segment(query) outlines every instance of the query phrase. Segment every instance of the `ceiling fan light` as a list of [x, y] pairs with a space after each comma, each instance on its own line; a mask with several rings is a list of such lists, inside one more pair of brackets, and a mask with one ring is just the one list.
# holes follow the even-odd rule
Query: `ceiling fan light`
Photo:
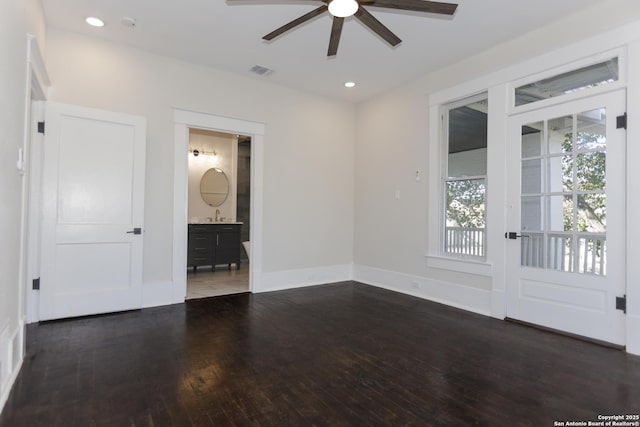
[[356, 0], [332, 0], [329, 4], [328, 8], [330, 12], [333, 16], [343, 18], [348, 17], [353, 15], [358, 11], [359, 5]]

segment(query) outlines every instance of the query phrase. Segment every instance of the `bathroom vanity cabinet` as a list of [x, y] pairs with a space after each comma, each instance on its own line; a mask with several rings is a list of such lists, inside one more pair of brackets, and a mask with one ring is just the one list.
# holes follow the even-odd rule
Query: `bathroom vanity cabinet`
[[241, 223], [212, 223], [208, 224], [188, 224], [188, 252], [187, 267], [194, 267], [194, 271], [201, 266], [211, 266], [214, 271], [217, 265], [227, 264], [231, 270], [231, 264], [235, 264], [237, 269], [240, 269], [241, 244]]

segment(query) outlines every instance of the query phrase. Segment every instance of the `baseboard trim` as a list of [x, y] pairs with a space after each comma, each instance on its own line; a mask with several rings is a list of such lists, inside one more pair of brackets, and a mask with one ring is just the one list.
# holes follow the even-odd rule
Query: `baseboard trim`
[[627, 313], [626, 336], [626, 351], [631, 354], [640, 355], [640, 316]]
[[[17, 378], [22, 367], [24, 356], [25, 322], [23, 318], [19, 323], [15, 331], [11, 334], [8, 333], [8, 323], [0, 334], [0, 350], [4, 353], [0, 360], [2, 360], [2, 368], [4, 372], [0, 373], [0, 415], [8, 399], [12, 388]], [[6, 364], [10, 369], [4, 369]]]
[[360, 265], [354, 265], [353, 280], [370, 285], [414, 296], [486, 316], [491, 316], [491, 291], [423, 277]]
[[142, 308], [148, 308], [169, 305], [184, 302], [184, 294], [181, 298], [177, 296], [177, 290], [180, 286], [178, 284], [171, 281], [164, 281], [162, 282], [158, 282], [144, 283], [142, 289]]
[[40, 295], [38, 290], [34, 290], [29, 288], [26, 293], [27, 294], [26, 301], [26, 313], [27, 317], [26, 320], [27, 324], [35, 323], [39, 321], [39, 299]]
[[269, 292], [297, 288], [320, 285], [344, 281], [352, 280], [353, 276], [353, 264], [339, 265], [293, 270], [270, 272], [254, 272], [253, 292], [258, 293]]
[[548, 327], [508, 317], [503, 320], [513, 323], [550, 333], [567, 337], [573, 339], [621, 351], [625, 351], [625, 346], [616, 344], [601, 340], [596, 339], [581, 335], [568, 332], [561, 330]]
[[497, 319], [504, 320], [506, 316], [506, 294], [503, 290], [493, 289], [491, 292], [491, 316]]

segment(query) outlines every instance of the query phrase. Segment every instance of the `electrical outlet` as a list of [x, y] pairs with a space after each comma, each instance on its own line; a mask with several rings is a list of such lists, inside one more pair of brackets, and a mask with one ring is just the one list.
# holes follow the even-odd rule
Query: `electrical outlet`
[[414, 282], [413, 280], [411, 284], [414, 289], [420, 289], [420, 285], [419, 282], [415, 281]]

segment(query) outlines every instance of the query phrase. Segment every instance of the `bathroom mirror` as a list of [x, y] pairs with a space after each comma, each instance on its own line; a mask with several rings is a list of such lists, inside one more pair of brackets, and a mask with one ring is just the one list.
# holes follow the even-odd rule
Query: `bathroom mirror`
[[210, 168], [203, 175], [200, 182], [200, 188], [201, 196], [205, 203], [213, 207], [217, 207], [223, 204], [228, 196], [229, 184], [226, 174], [220, 168]]

